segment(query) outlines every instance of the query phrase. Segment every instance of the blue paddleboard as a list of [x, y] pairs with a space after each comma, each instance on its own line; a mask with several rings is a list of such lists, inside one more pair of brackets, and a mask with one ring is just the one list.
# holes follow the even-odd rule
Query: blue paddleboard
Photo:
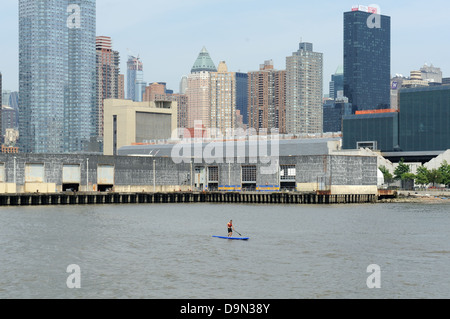
[[249, 240], [249, 238], [247, 237], [236, 237], [220, 236], [213, 236], [211, 237], [223, 239], [238, 240]]

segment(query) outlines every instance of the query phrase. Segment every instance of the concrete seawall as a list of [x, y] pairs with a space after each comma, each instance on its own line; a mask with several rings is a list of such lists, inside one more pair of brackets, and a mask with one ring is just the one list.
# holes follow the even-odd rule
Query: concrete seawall
[[177, 192], [175, 193], [65, 193], [43, 194], [10, 194], [0, 195], [0, 206], [29, 206], [52, 205], [94, 205], [117, 204], [147, 204], [170, 203], [231, 203], [254, 204], [344, 204], [367, 203], [374, 203], [377, 199], [377, 195], [338, 195], [322, 194], [278, 193], [240, 192], [237, 193], [209, 192]]

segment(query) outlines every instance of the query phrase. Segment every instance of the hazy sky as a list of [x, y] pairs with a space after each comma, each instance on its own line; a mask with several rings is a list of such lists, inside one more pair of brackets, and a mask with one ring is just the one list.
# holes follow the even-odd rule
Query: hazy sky
[[[221, 61], [226, 61], [229, 71], [239, 71], [244, 72], [256, 70], [265, 60], [272, 59], [276, 69], [285, 69], [286, 57], [298, 49], [299, 40], [313, 43], [315, 51], [324, 53], [324, 90], [327, 91], [330, 77], [343, 62], [343, 13], [359, 2], [352, 0], [329, 1], [321, 0], [310, 1], [290, 0], [167, 0], [162, 1], [144, 0], [97, 0], [97, 35], [112, 36], [114, 49], [121, 53], [121, 73], [126, 73], [126, 60], [130, 52], [141, 57], [144, 64], [144, 77], [147, 82], [167, 82], [168, 88], [178, 92], [181, 76], [188, 74], [202, 47], [206, 47], [216, 65]], [[450, 77], [450, 21], [448, 17], [450, 6], [448, 1], [434, 0], [414, 1], [385, 1], [358, 3], [366, 5], [376, 3], [384, 14], [392, 17], [392, 73], [408, 75], [411, 70], [418, 69], [426, 63], [441, 67], [445, 77]], [[0, 0], [0, 70], [3, 74], [3, 89], [18, 90], [18, 0]]]

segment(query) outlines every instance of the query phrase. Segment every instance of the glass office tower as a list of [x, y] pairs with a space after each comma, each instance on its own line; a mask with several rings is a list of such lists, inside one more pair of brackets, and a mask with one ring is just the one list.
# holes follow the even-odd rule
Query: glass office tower
[[129, 56], [127, 63], [127, 98], [136, 102], [143, 102], [143, 95], [145, 91], [146, 86], [146, 82], [144, 80], [143, 68], [143, 64], [139, 57]]
[[20, 137], [21, 151], [33, 153], [73, 153], [86, 151], [91, 137], [97, 136], [96, 109], [96, 0], [19, 0], [19, 61]]
[[343, 95], [344, 87], [344, 81], [343, 66], [339, 66], [337, 70], [336, 69], [336, 73], [331, 76], [331, 80], [329, 84], [329, 98], [335, 100], [339, 97], [338, 96], [341, 90]]
[[236, 72], [235, 74], [236, 78], [236, 109], [240, 111], [240, 113], [243, 117], [243, 124], [248, 124], [248, 75], [249, 74], [245, 73]]
[[390, 73], [391, 65], [390, 61], [391, 57], [391, 17], [382, 15], [372, 15], [372, 13], [357, 9], [354, 11], [344, 13], [344, 94], [356, 110], [362, 110], [385, 109], [390, 107]]

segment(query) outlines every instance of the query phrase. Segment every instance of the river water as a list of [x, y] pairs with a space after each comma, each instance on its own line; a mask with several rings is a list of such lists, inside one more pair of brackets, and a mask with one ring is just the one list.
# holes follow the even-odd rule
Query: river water
[[[245, 299], [418, 298], [450, 298], [450, 204], [387, 204], [315, 206], [298, 205], [170, 204], [36, 207], [16, 207], [0, 208], [0, 298], [123, 298], [168, 299]], [[212, 238], [212, 235], [226, 235], [226, 223], [232, 218], [237, 232], [249, 237], [250, 241], [234, 241]], [[374, 264], [379, 266], [374, 282], [381, 284], [380, 288], [369, 289], [367, 282], [372, 273], [366, 268]], [[69, 277], [82, 288], [69, 289], [67, 283]], [[68, 265], [77, 265], [79, 270], [67, 272]]]

